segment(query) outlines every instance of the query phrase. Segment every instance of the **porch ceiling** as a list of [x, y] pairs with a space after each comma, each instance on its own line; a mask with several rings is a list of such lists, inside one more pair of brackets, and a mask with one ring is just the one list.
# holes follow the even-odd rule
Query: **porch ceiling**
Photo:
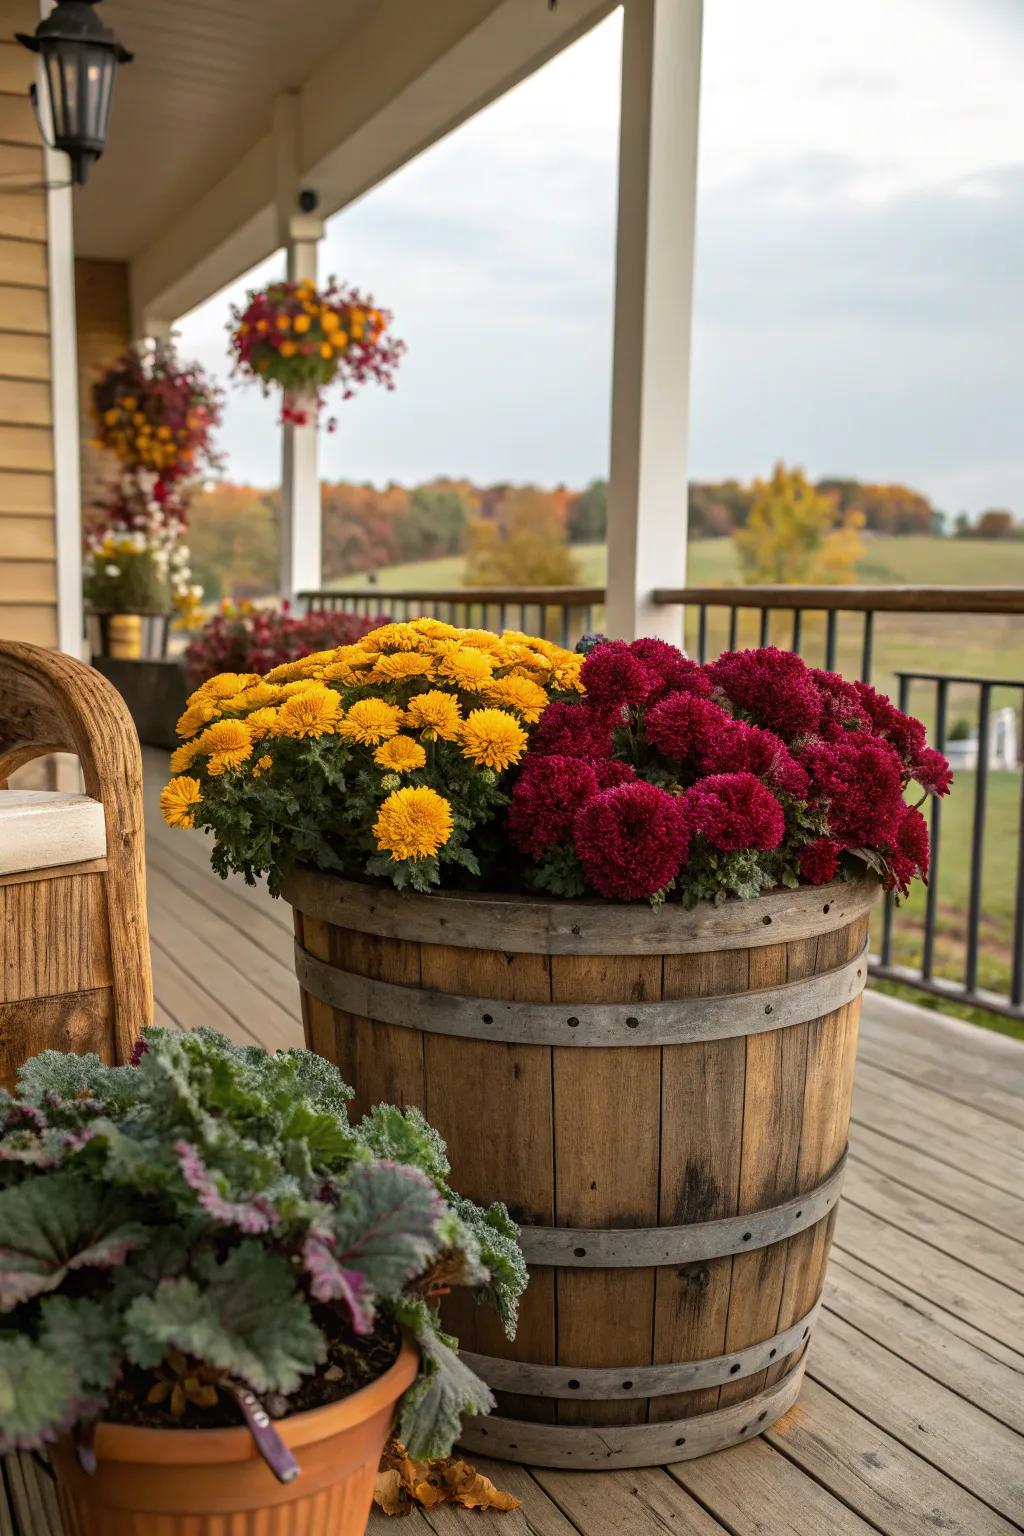
[[[554, 10], [546, 0], [106, 0], [103, 14], [137, 56], [118, 78], [109, 146], [87, 187], [75, 193], [75, 230], [78, 255], [130, 261], [136, 329], [150, 321], [173, 320], [269, 254], [282, 242], [281, 217], [303, 185], [318, 191], [322, 216], [336, 212], [551, 58], [614, 9], [617, 0], [561, 0]], [[281, 123], [291, 123], [292, 142], [282, 146]]]
[[75, 225], [77, 253], [94, 258], [131, 259], [160, 236], [167, 221], [186, 208], [197, 193], [230, 171], [250, 145], [268, 129], [270, 104], [277, 93], [299, 89], [325, 55], [341, 47], [375, 0], [106, 0], [102, 15], [135, 54], [135, 62], [118, 72], [110, 142], [84, 193], [76, 195]]

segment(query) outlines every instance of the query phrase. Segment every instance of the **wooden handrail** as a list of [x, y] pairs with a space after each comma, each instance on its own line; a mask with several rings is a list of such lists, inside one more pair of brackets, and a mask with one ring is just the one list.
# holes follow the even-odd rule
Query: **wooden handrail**
[[1012, 615], [1024, 615], [1024, 586], [985, 587], [981, 586], [843, 586], [752, 585], [748, 586], [663, 588], [655, 590], [652, 597], [658, 605], [686, 604], [734, 608], [803, 610]]
[[368, 586], [357, 588], [339, 588], [299, 592], [298, 597], [303, 601], [322, 599], [380, 599], [388, 601], [410, 601], [421, 598], [433, 602], [465, 602], [477, 604], [523, 603], [529, 605], [553, 605], [564, 604], [584, 606], [604, 602], [605, 587], [558, 586], [421, 588], [399, 589]]

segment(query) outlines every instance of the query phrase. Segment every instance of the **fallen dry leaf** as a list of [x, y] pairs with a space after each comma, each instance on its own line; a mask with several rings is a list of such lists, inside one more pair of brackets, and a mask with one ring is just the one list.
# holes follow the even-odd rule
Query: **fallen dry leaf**
[[512, 1495], [499, 1489], [469, 1463], [461, 1459], [443, 1458], [416, 1462], [409, 1457], [400, 1441], [393, 1438], [385, 1447], [375, 1485], [374, 1502], [385, 1514], [400, 1516], [410, 1513], [415, 1503], [428, 1509], [445, 1502], [472, 1509], [512, 1510], [519, 1507], [519, 1501]]

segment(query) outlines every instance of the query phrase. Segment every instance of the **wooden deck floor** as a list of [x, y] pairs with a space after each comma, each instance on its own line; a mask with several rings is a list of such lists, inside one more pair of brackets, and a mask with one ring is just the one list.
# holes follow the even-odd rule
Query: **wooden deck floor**
[[[1015, 1042], [869, 993], [865, 1001], [848, 1174], [821, 1316], [813, 1341], [805, 1384], [798, 1405], [763, 1438], [703, 1460], [641, 1472], [567, 1473], [476, 1463], [522, 1499], [522, 1511], [500, 1517], [444, 1509], [413, 1515], [399, 1529], [409, 1536], [457, 1536], [485, 1520], [504, 1536], [791, 1536], [1005, 1536], [1024, 1529], [1024, 1048]], [[210, 873], [202, 840], [163, 828], [155, 805], [164, 759], [148, 755], [150, 913], [158, 1022], [217, 1027], [235, 1039], [273, 1046], [301, 1043], [289, 910], [239, 882], [222, 884]], [[38, 1503], [33, 1465], [25, 1458], [8, 1468], [9, 1515], [0, 1486], [0, 1536], [51, 1536], [54, 1527]], [[394, 1525], [374, 1515], [371, 1536]]]

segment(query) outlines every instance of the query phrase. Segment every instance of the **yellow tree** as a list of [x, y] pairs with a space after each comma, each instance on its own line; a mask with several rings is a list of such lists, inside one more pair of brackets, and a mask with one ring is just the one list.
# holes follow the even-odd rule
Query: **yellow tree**
[[578, 579], [575, 564], [568, 546], [565, 524], [555, 498], [551, 494], [527, 487], [508, 491], [502, 498], [493, 517], [476, 519], [470, 522], [464, 582], [470, 586], [572, 585]]
[[746, 524], [734, 532], [741, 570], [747, 583], [796, 584], [835, 584], [851, 582], [855, 565], [864, 551], [858, 532], [864, 521], [860, 511], [840, 512], [833, 498], [818, 491], [800, 468], [788, 469], [779, 461], [770, 480], [754, 480], [753, 498]]

